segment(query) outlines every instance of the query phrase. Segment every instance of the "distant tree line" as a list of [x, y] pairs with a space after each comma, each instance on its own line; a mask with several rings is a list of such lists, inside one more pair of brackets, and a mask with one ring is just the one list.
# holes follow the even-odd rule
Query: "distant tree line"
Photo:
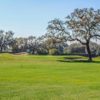
[[[37, 38], [34, 36], [30, 36], [26, 38], [21, 37], [17, 38], [14, 38], [14, 33], [11, 31], [5, 32], [1, 30], [0, 33], [0, 51], [1, 53], [6, 52], [16, 53], [25, 52], [30, 53], [28, 54], [43, 55], [69, 55], [73, 54], [72, 55], [76, 54], [74, 55], [86, 55], [87, 53], [86, 47], [83, 45], [79, 43], [75, 42], [71, 43], [67, 43], [66, 39], [63, 39], [65, 38], [61, 36], [57, 36], [53, 34], [49, 34], [49, 37], [48, 34], [46, 34], [42, 36]], [[90, 43], [91, 53], [94, 55], [100, 55], [100, 45], [94, 42], [92, 42]]]
[[1, 33], [0, 31], [0, 51], [1, 53], [6, 52], [18, 53], [22, 52], [26, 52], [30, 54], [37, 54], [48, 55], [46, 54], [55, 55], [59, 55], [64, 54], [64, 49], [68, 47], [68, 46], [67, 42], [61, 40], [60, 37], [58, 40], [56, 36], [53, 36], [49, 38], [46, 36], [47, 34], [43, 36], [37, 38], [34, 36], [30, 36], [25, 38], [21, 37], [17, 38], [14, 38], [14, 33], [12, 31], [6, 32], [2, 31]]
[[[100, 39], [100, 9], [96, 10], [95, 10], [92, 8], [85, 8], [83, 9], [75, 9], [74, 12], [67, 16], [63, 22], [63, 20], [55, 19], [49, 22], [48, 25], [47, 29], [47, 33], [40, 37], [30, 36], [26, 38], [21, 37], [19, 38], [14, 38], [14, 33], [11, 31], [5, 32], [1, 30], [0, 33], [0, 52], [14, 52], [12, 53], [26, 52], [32, 54], [47, 54], [54, 55], [73, 54], [77, 54], [86, 55], [89, 57], [89, 61], [92, 61], [92, 55], [100, 55], [100, 45], [95, 42], [99, 39]], [[67, 43], [70, 41], [72, 43]]]

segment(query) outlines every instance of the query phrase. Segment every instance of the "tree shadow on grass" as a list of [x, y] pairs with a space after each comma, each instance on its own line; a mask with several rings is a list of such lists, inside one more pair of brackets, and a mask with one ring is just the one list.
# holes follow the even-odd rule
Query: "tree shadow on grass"
[[91, 62], [86, 59], [87, 58], [79, 57], [65, 57], [61, 60], [57, 60], [60, 62], [64, 62], [77, 63], [81, 62], [82, 63], [100, 63], [100, 61], [93, 61]]

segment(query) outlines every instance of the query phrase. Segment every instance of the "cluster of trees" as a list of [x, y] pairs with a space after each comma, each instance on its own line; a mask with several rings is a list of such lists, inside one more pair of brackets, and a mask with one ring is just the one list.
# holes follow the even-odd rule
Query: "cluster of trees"
[[[42, 36], [37, 38], [33, 36], [30, 36], [26, 38], [13, 38], [14, 33], [11, 31], [8, 32], [0, 31], [0, 51], [3, 52], [7, 51], [18, 52], [27, 52], [33, 54], [50, 54], [54, 55], [63, 54], [74, 54], [72, 53], [81, 54], [87, 54], [89, 58], [89, 61], [92, 61], [92, 54], [100, 55], [100, 46], [96, 43], [93, 42], [96, 41], [99, 39], [100, 39], [100, 9], [96, 10], [95, 10], [92, 8], [85, 8], [83, 9], [75, 9], [74, 12], [69, 15], [63, 20], [55, 19], [51, 21], [48, 23], [47, 32], [46, 34]], [[68, 46], [68, 41], [73, 41], [75, 42], [69, 45]]]
[[[86, 46], [83, 45], [79, 43], [71, 43], [73, 44], [69, 45], [66, 52], [68, 53], [66, 54], [70, 53], [68, 54], [75, 54], [78, 55], [76, 54], [81, 55], [88, 56], [88, 52], [87, 51]], [[100, 54], [100, 45], [94, 42], [91, 42], [90, 44], [90, 48], [92, 56], [99, 56]]]
[[58, 40], [56, 36], [52, 35], [49, 37], [48, 38], [47, 34], [43, 36], [37, 38], [33, 36], [30, 36], [26, 38], [21, 37], [19, 38], [15, 38], [13, 37], [14, 35], [15, 34], [11, 31], [5, 32], [1, 30], [0, 33], [0, 52], [11, 52], [16, 53], [23, 52], [27, 52], [31, 54], [49, 54], [54, 55], [59, 54], [63, 54], [64, 48], [68, 47], [67, 42], [61, 40], [60, 37]]
[[[30, 36], [26, 38], [21, 37], [17, 38], [13, 38], [14, 34], [12, 31], [5, 32], [1, 30], [0, 33], [0, 52], [11, 52], [15, 53], [26, 52], [32, 54], [48, 55], [46, 54], [54, 55], [70, 55], [77, 54], [84, 55], [88, 54], [86, 48], [86, 46], [85, 46], [80, 43], [75, 42], [71, 43], [68, 44], [65, 38], [61, 36], [57, 36], [56, 34], [46, 34], [42, 36], [37, 38], [33, 36]], [[100, 45], [94, 42], [91, 42], [90, 45], [91, 53], [94, 55], [100, 55]]]
[[12, 47], [12, 45], [14, 42], [14, 38], [13, 37], [14, 33], [11, 31], [5, 32], [2, 30], [0, 30], [0, 52], [7, 51], [9, 50], [7, 49], [11, 50], [8, 48]]
[[46, 54], [44, 55], [48, 54], [55, 55], [59, 55], [63, 54], [64, 50], [65, 47], [66, 49], [67, 45], [68, 47], [67, 42], [61, 41], [63, 42], [58, 42], [62, 40], [58, 39], [60, 40], [55, 39], [57, 38], [53, 36], [54, 37], [47, 38], [46, 35], [42, 36], [37, 38], [33, 36], [30, 36], [26, 38], [21, 38], [23, 37], [19, 38], [15, 38], [13, 43], [12, 46], [12, 52], [17, 53], [22, 52], [26, 52], [32, 54]]

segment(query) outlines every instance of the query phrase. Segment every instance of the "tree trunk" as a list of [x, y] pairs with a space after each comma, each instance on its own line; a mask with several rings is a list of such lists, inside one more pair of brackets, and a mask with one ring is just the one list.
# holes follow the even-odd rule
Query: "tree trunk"
[[88, 42], [86, 45], [88, 56], [89, 59], [87, 60], [90, 62], [92, 62], [92, 57], [90, 47]]
[[3, 49], [1, 45], [0, 49], [0, 53], [2, 53]]

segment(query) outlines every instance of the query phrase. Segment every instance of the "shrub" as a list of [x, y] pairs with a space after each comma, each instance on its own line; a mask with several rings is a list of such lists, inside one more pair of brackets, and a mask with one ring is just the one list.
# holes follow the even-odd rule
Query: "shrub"
[[57, 55], [58, 54], [58, 50], [54, 48], [55, 49], [50, 49], [49, 51], [49, 55]]

